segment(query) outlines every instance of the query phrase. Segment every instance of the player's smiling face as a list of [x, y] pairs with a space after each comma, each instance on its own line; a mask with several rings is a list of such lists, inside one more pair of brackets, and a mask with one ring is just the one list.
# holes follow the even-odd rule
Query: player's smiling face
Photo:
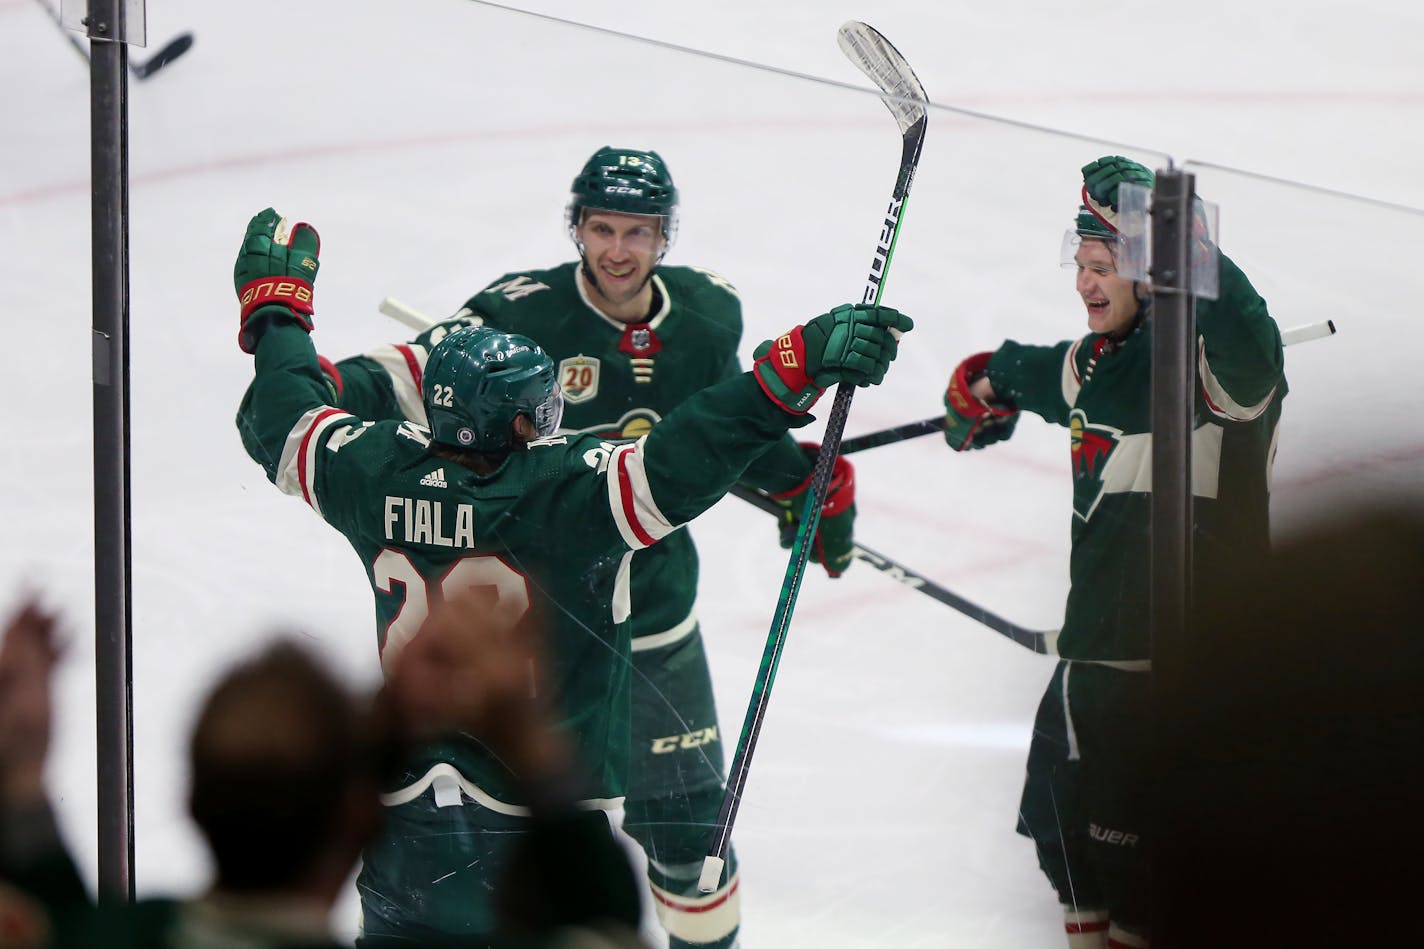
[[623, 307], [635, 301], [643, 291], [663, 249], [661, 218], [655, 215], [636, 215], [590, 210], [585, 212], [577, 231], [577, 237], [584, 249], [584, 256], [599, 294], [614, 307]]
[[1077, 250], [1074, 259], [1077, 265], [1076, 288], [1088, 311], [1088, 327], [1094, 332], [1120, 338], [1131, 328], [1140, 306], [1135, 294], [1133, 282], [1117, 274], [1115, 258], [1105, 242], [1094, 240], [1083, 240]]

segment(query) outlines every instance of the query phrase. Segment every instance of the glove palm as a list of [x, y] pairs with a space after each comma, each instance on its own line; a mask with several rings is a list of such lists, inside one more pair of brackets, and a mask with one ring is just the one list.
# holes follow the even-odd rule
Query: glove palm
[[946, 412], [944, 438], [948, 445], [956, 451], [978, 449], [1010, 437], [1017, 423], [1019, 413], [1016, 409], [979, 398], [971, 390], [972, 384], [986, 372], [991, 354], [986, 352], [969, 357], [958, 365], [950, 379], [944, 398]]

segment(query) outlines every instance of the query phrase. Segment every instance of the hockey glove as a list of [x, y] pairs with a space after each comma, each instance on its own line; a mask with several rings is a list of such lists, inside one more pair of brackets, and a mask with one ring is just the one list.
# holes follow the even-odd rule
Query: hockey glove
[[1118, 231], [1118, 188], [1123, 183], [1141, 184], [1151, 189], [1156, 181], [1152, 171], [1142, 164], [1120, 156], [1104, 156], [1082, 167], [1083, 180], [1082, 201], [1094, 214], [1115, 231]]
[[909, 332], [914, 321], [892, 308], [865, 304], [840, 306], [773, 340], [766, 340], [754, 350], [753, 372], [767, 396], [788, 412], [799, 414], [807, 412], [827, 387], [842, 382], [863, 386], [879, 384], [898, 349], [897, 333]]
[[[816, 533], [812, 540], [811, 553], [832, 578], [839, 577], [849, 566], [854, 558], [853, 526], [856, 512], [854, 504], [854, 470], [849, 460], [839, 455], [833, 465], [832, 474], [821, 509], [821, 516]], [[785, 508], [780, 517], [780, 545], [786, 549], [792, 547], [798, 530], [807, 492], [813, 476], [809, 475], [795, 489], [771, 496]], [[820, 450], [820, 444], [801, 442], [801, 446], [813, 463]]]
[[1007, 406], [987, 402], [970, 392], [972, 383], [983, 376], [992, 353], [985, 352], [974, 355], [960, 363], [951, 377], [944, 398], [946, 413], [944, 436], [950, 447], [957, 451], [977, 449], [1010, 437], [1017, 423], [1019, 412]]
[[234, 268], [234, 283], [241, 306], [239, 344], [244, 353], [254, 353], [259, 340], [268, 327], [277, 323], [292, 323], [310, 332], [312, 328], [313, 284], [319, 265], [319, 235], [310, 225], [299, 223], [289, 231], [285, 219], [271, 207], [258, 213], [249, 223]]

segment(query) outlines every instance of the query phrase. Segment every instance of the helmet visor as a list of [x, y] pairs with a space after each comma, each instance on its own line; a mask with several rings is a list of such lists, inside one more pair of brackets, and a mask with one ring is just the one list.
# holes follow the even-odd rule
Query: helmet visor
[[577, 226], [575, 235], [577, 240], [586, 247], [595, 247], [600, 249], [617, 248], [641, 254], [654, 254], [664, 249], [666, 222], [661, 215], [634, 214], [591, 208], [586, 208]]
[[556, 383], [553, 390], [545, 400], [534, 409], [533, 418], [534, 424], [539, 437], [547, 437], [556, 433], [561, 423], [564, 407], [564, 400], [562, 394], [561, 387]]
[[1111, 254], [1112, 265], [1109, 269], [1100, 262], [1091, 267], [1104, 275], [1115, 275], [1118, 270], [1118, 264], [1121, 242], [1116, 239], [1104, 239], [1090, 236], [1086, 238], [1075, 230], [1070, 228], [1064, 234], [1060, 249], [1060, 266], [1066, 269], [1077, 269], [1085, 265], [1080, 258], [1080, 250], [1085, 242], [1096, 243], [1106, 247]]

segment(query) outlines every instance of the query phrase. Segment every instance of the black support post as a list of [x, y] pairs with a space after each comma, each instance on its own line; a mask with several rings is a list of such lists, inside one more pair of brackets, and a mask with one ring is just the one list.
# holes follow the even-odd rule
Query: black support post
[[[1181, 763], [1171, 738], [1180, 734], [1183, 690], [1189, 687], [1183, 673], [1192, 622], [1193, 562], [1192, 442], [1196, 362], [1195, 300], [1192, 294], [1190, 249], [1194, 176], [1170, 168], [1157, 173], [1152, 207], [1151, 250], [1152, 313], [1150, 418], [1152, 431], [1152, 470], [1150, 564], [1150, 627], [1154, 732], [1152, 772], [1156, 788], [1168, 787]], [[1169, 870], [1161, 861], [1161, 847], [1150, 852], [1153, 887], [1153, 941], [1171, 949], [1180, 946], [1164, 923], [1169, 921], [1167, 893]], [[1173, 818], [1159, 794], [1154, 795], [1149, 824], [1150, 839], [1160, 845], [1167, 840]]]
[[101, 898], [133, 899], [134, 889], [132, 698], [131, 523], [130, 511], [128, 184], [127, 64], [123, 0], [90, 0], [86, 24], [91, 41], [91, 121], [93, 422], [95, 547], [96, 717], [98, 824], [98, 881]]
[[1151, 424], [1153, 433], [1151, 523], [1151, 637], [1154, 672], [1169, 672], [1180, 653], [1191, 622], [1192, 582], [1192, 440], [1196, 361], [1195, 301], [1191, 292], [1190, 249], [1194, 175], [1169, 169], [1157, 174], [1152, 213], [1152, 278]]

